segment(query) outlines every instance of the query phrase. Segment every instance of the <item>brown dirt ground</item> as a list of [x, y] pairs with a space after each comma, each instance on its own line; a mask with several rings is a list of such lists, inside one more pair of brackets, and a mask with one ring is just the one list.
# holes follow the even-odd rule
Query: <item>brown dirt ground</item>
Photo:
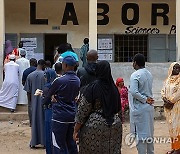
[[[31, 150], [29, 147], [30, 135], [30, 127], [28, 126], [28, 122], [0, 122], [0, 154], [45, 154], [45, 150], [40, 148], [35, 150]], [[129, 124], [127, 123], [126, 122], [123, 126], [123, 137], [122, 154], [137, 154], [137, 152], [136, 148], [130, 148], [125, 144], [124, 139], [127, 133], [128, 135], [129, 131]], [[168, 130], [165, 121], [155, 121], [155, 136], [161, 136], [168, 137]], [[155, 154], [165, 154], [169, 149], [170, 151], [170, 144], [168, 143], [161, 143], [163, 144], [157, 143], [159, 144], [155, 144]]]

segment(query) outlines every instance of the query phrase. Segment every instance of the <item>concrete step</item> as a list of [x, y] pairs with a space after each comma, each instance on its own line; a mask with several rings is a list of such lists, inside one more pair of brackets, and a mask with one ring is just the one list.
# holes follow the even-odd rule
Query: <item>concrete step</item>
[[[19, 105], [19, 103], [16, 107], [15, 111], [18, 112], [24, 112], [28, 111], [28, 105]], [[3, 112], [10, 112], [10, 109], [4, 108], [5, 107], [0, 107], [0, 113]]]
[[18, 112], [11, 113], [9, 112], [0, 112], [0, 121], [22, 121], [30, 119], [28, 117], [28, 113], [26, 112], [20, 111]]

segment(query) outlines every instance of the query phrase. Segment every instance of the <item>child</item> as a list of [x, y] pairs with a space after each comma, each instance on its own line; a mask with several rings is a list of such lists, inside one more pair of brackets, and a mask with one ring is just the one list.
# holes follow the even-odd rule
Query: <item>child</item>
[[128, 100], [128, 89], [125, 85], [124, 87], [124, 82], [123, 78], [117, 78], [116, 83], [116, 85], [119, 91], [121, 99], [122, 113], [122, 118], [124, 122], [124, 115], [126, 110], [127, 110], [129, 105]]

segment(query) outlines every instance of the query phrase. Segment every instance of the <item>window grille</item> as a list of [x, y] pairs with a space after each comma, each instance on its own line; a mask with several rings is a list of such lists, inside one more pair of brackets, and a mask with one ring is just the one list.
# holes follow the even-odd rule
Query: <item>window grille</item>
[[115, 35], [115, 58], [114, 56], [115, 62], [132, 62], [132, 59], [134, 55], [138, 53], [142, 53], [145, 57], [147, 62], [148, 40], [148, 35]]

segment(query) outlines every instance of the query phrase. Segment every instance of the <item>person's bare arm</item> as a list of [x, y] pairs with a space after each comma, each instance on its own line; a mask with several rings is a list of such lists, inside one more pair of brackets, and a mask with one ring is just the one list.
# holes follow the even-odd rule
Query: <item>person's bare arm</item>
[[82, 125], [83, 124], [77, 123], [76, 122], [74, 129], [73, 137], [74, 141], [77, 141], [79, 139], [78, 134], [79, 131]]
[[56, 62], [57, 61], [59, 57], [59, 53], [57, 52], [56, 51], [54, 58], [54, 62]]

